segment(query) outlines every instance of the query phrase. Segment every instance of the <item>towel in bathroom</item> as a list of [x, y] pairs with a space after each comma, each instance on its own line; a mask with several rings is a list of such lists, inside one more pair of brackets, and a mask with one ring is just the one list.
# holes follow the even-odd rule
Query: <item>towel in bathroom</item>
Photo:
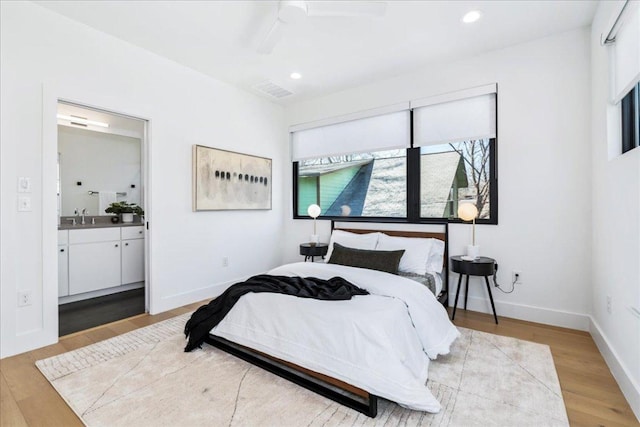
[[98, 191], [98, 211], [97, 215], [104, 215], [106, 210], [110, 204], [117, 201], [117, 195], [115, 191]]

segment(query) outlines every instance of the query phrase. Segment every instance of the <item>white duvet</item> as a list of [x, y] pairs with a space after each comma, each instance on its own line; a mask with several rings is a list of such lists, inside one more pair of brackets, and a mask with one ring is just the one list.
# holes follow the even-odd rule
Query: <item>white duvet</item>
[[273, 275], [313, 277], [324, 279], [339, 276], [368, 291], [370, 295], [354, 297], [347, 301], [324, 301], [271, 293], [250, 293], [243, 296], [221, 322], [211, 330], [213, 334], [304, 367], [333, 377], [412, 409], [434, 412], [440, 411], [440, 404], [426, 387], [429, 359], [449, 352], [449, 347], [460, 333], [450, 321], [446, 311], [426, 287], [409, 279], [377, 271], [331, 264], [302, 262], [282, 266], [267, 272]]

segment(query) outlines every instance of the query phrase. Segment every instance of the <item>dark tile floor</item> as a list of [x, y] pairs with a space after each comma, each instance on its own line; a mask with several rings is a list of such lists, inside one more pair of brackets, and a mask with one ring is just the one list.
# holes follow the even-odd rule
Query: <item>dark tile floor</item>
[[65, 304], [59, 306], [59, 336], [69, 335], [68, 334], [137, 315], [145, 312], [145, 289], [141, 288], [86, 300]]

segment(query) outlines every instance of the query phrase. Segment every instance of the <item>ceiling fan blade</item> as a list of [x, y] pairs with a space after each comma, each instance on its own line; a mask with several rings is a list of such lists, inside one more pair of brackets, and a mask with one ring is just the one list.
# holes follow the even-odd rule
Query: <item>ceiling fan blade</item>
[[379, 17], [385, 14], [387, 5], [387, 1], [306, 1], [308, 16], [358, 17], [363, 16]]
[[270, 54], [273, 50], [282, 37], [282, 27], [284, 24], [278, 19], [276, 19], [268, 32], [257, 48], [257, 52], [261, 54]]

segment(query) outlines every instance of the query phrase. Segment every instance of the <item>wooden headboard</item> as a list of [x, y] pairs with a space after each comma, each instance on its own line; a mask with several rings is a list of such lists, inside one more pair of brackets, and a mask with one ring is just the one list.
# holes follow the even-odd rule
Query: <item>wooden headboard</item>
[[445, 244], [442, 275], [443, 285], [443, 297], [438, 299], [447, 307], [448, 301], [448, 223], [413, 224], [393, 223], [355, 222], [342, 222], [332, 221], [331, 226], [332, 231], [335, 229], [355, 233], [362, 234], [374, 232], [381, 232], [390, 236], [422, 238], [434, 238], [443, 241]]

